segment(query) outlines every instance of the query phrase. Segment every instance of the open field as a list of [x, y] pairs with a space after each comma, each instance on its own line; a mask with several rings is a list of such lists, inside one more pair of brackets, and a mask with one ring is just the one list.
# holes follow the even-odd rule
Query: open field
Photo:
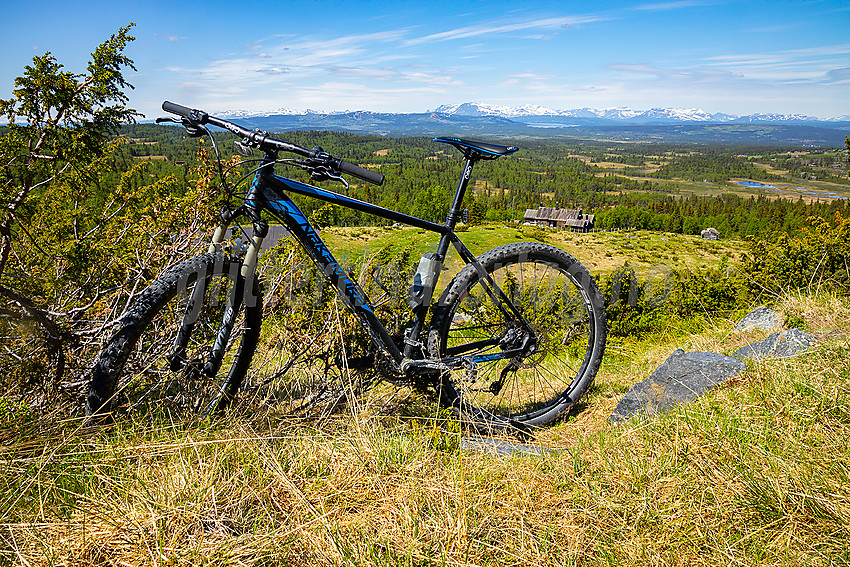
[[[837, 182], [795, 177], [786, 169], [780, 169], [769, 161], [751, 161], [754, 166], [768, 173], [785, 177], [783, 181], [762, 182], [776, 186], [776, 190], [752, 188], [739, 185], [735, 182], [750, 180], [745, 178], [734, 178], [727, 182], [713, 182], [706, 180], [677, 178], [665, 179], [646, 176], [658, 171], [659, 167], [670, 163], [671, 155], [650, 155], [642, 156], [646, 165], [641, 166], [629, 165], [617, 162], [594, 159], [586, 155], [572, 154], [568, 156], [598, 167], [602, 170], [595, 175], [601, 177], [612, 174], [640, 182], [648, 181], [660, 185], [671, 185], [676, 188], [676, 196], [687, 196], [692, 195], [704, 197], [715, 196], [722, 194], [734, 194], [746, 197], [764, 196], [771, 199], [783, 198], [796, 200], [801, 197], [806, 202], [834, 200], [836, 195], [850, 199], [850, 182], [847, 178], [846, 168], [815, 168], [816, 172], [837, 176], [844, 181]], [[830, 158], [841, 164], [846, 158], [837, 152], [836, 154], [817, 154], [816, 158]], [[798, 152], [791, 155], [805, 162], [811, 157], [806, 152]]]
[[[695, 236], [645, 231], [599, 232], [582, 234], [527, 226], [517, 223], [492, 223], [480, 226], [473, 226], [458, 235], [476, 256], [501, 244], [524, 241], [540, 241], [558, 246], [579, 260], [597, 279], [627, 262], [638, 269], [664, 270], [665, 266], [674, 269], [716, 267], [725, 256], [733, 265], [744, 251], [744, 243], [736, 240], [709, 241]], [[414, 252], [412, 256], [416, 261], [423, 253], [434, 251], [439, 239], [437, 234], [409, 227], [329, 227], [322, 232], [322, 237], [339, 259], [375, 254], [384, 247], [392, 246], [396, 251], [410, 245]], [[444, 266], [445, 272], [440, 284], [445, 285], [453, 274], [461, 269], [463, 263], [451, 247], [450, 254]]]

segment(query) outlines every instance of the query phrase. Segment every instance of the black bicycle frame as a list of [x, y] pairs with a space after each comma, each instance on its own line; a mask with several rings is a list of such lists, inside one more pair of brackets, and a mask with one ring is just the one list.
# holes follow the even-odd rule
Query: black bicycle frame
[[[289, 191], [440, 234], [441, 238], [436, 253], [444, 260], [450, 242], [466, 263], [472, 263], [495, 291], [488, 291], [499, 306], [506, 313], [504, 305], [524, 324], [522, 317], [470, 251], [455, 234], [454, 229], [460, 215], [460, 209], [475, 160], [467, 159], [454, 199], [445, 223], [441, 225], [274, 174], [275, 154], [266, 155], [256, 174], [243, 206], [252, 211], [267, 209], [291, 232], [336, 288], [339, 295], [361, 322], [365, 330], [384, 347], [398, 365], [404, 358], [412, 358], [418, 345], [413, 341], [405, 341], [404, 353], [400, 350], [376, 315], [372, 304], [361, 287], [343, 269], [299, 207], [285, 192]], [[425, 305], [414, 310], [414, 325], [408, 334], [412, 338], [418, 337], [424, 323], [429, 306]], [[505, 351], [496, 357], [503, 358], [513, 356], [513, 351]], [[491, 359], [493, 354], [474, 358], [476, 362]]]

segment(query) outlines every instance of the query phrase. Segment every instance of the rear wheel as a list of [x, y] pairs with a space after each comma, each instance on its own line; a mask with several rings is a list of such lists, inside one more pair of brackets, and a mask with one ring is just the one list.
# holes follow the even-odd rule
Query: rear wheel
[[453, 408], [465, 422], [493, 427], [541, 426], [553, 422], [575, 405], [591, 384], [601, 363], [607, 335], [605, 314], [602, 298], [592, 277], [578, 261], [558, 248], [539, 243], [516, 243], [499, 247], [484, 254], [478, 260], [520, 314], [521, 318], [502, 300], [496, 301], [486, 278], [471, 265], [466, 266], [453, 280], [440, 298], [429, 335], [429, 350], [432, 356], [442, 358], [465, 357], [465, 367], [444, 378], [440, 395], [444, 404]]

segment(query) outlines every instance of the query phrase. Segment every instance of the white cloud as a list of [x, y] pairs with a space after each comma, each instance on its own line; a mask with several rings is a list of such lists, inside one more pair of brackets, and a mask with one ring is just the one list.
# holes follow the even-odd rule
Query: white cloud
[[722, 81], [742, 78], [743, 74], [730, 71], [700, 68], [688, 69], [662, 68], [644, 64], [634, 64], [617, 63], [604, 66], [608, 69], [652, 77], [669, 81], [705, 82], [716, 81]]
[[704, 58], [706, 66], [723, 68], [743, 75], [752, 80], [797, 82], [798, 81], [822, 81], [825, 74], [838, 68], [846, 67], [850, 61], [850, 44], [838, 44], [790, 50], [782, 50], [760, 53], [726, 54]]
[[827, 72], [824, 78], [824, 82], [828, 84], [850, 84], [850, 67], [845, 67], [847, 68], [834, 69]]
[[[667, 62], [642, 53], [639, 61], [620, 60], [605, 65], [591, 57], [576, 58], [575, 65], [557, 69], [560, 42], [541, 46], [538, 55], [518, 51], [528, 44], [505, 39], [551, 39], [570, 27], [612, 20], [603, 14], [522, 18], [515, 14], [512, 21], [496, 19], [467, 26], [445, 25], [429, 34], [414, 26], [334, 37], [280, 35], [243, 43], [237, 54], [187, 68], [168, 68], [179, 75], [183, 92], [191, 93], [197, 106], [212, 111], [233, 109], [320, 108], [327, 110], [360, 109], [413, 113], [448, 102], [470, 100], [511, 105], [540, 104], [552, 108], [693, 106], [712, 111], [742, 113], [743, 106], [770, 103], [754, 110], [797, 111], [791, 104], [805, 100], [807, 87], [818, 85], [825, 97], [840, 95], [850, 80], [849, 43], [786, 50], [721, 53], [686, 63], [668, 61], [678, 52], [664, 53]], [[712, 4], [693, 0], [639, 5], [640, 10], [673, 10]]]
[[411, 39], [404, 41], [404, 45], [415, 45], [424, 43], [453, 40], [475, 37], [536, 29], [546, 30], [559, 29], [566, 29], [578, 25], [599, 22], [607, 19], [600, 16], [590, 15], [586, 16], [555, 17], [538, 19], [522, 22], [498, 24], [494, 23], [468, 26]]

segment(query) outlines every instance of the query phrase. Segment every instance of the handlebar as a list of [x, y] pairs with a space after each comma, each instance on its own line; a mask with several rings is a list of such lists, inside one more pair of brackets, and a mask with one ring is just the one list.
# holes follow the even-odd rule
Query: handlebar
[[183, 117], [188, 117], [193, 111], [193, 109], [168, 101], [164, 101], [162, 105], [163, 110], [170, 113], [179, 115]]
[[312, 159], [320, 159], [329, 166], [338, 171], [344, 172], [368, 182], [378, 185], [383, 184], [384, 178], [382, 174], [366, 169], [319, 151], [307, 149], [297, 145], [269, 137], [267, 133], [256, 130], [249, 130], [231, 122], [212, 116], [198, 109], [193, 109], [168, 101], [164, 101], [161, 108], [165, 111], [185, 118], [184, 124], [193, 123], [201, 125], [210, 124], [228, 130], [241, 138], [249, 145], [265, 151], [284, 151], [294, 153]]
[[358, 166], [356, 165], [338, 158], [332, 158], [334, 167], [338, 170], [359, 178], [366, 181], [377, 185], [381, 185], [385, 179], [385, 175]]

